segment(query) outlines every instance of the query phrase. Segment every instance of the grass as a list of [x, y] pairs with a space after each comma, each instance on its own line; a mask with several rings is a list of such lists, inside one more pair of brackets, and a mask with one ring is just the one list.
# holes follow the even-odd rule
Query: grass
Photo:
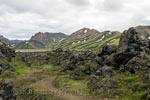
[[[16, 88], [17, 86], [18, 92], [18, 98], [17, 100], [23, 99], [24, 100], [61, 100], [61, 99], [55, 96], [51, 93], [47, 91], [43, 91], [40, 87], [37, 86], [43, 83], [41, 82], [50, 78], [50, 77], [58, 73], [60, 68], [61, 67], [57, 66], [56, 67], [52, 65], [42, 65], [40, 66], [36, 66], [32, 67], [34, 71], [28, 76], [24, 76], [23, 79], [15, 80], [14, 81]], [[42, 94], [44, 93], [49, 93], [47, 94]]]
[[89, 89], [87, 87], [87, 83], [89, 82], [88, 77], [85, 77], [84, 80], [74, 80], [69, 78], [70, 71], [69, 73], [69, 71], [66, 73], [62, 73], [59, 75], [57, 77], [54, 81], [53, 83], [54, 85], [55, 86], [61, 89], [66, 91], [70, 91], [78, 93], [82, 95], [86, 95], [89, 94]]
[[24, 76], [26, 72], [27, 73], [30, 69], [30, 67], [29, 67], [17, 57], [15, 58], [13, 58], [9, 64], [14, 67], [16, 71], [14, 72], [6, 70], [8, 71], [6, 71], [1, 75], [0, 76], [2, 78], [9, 79], [7, 80], [12, 80], [16, 78]]
[[141, 35], [141, 37], [140, 35], [141, 39], [145, 40], [143, 39], [145, 39], [145, 35]]
[[[106, 36], [104, 40], [102, 41], [96, 42], [98, 39], [99, 41], [100, 37], [101, 39], [104, 34], [100, 34], [95, 37], [91, 38], [84, 42], [78, 43], [77, 42], [80, 41], [84, 41], [84, 38], [79, 39], [67, 40], [60, 43], [57, 43], [55, 47], [62, 47], [64, 49], [78, 49], [76, 50], [81, 49], [86, 49], [99, 48], [104, 45], [108, 42], [109, 44], [110, 40], [115, 39], [121, 36], [119, 35], [121, 34], [116, 34], [112, 36]], [[110, 44], [116, 44], [116, 46], [119, 42], [118, 43], [119, 40], [118, 39], [114, 41]], [[76, 42], [77, 43], [73, 44], [72, 44], [72, 42]]]
[[129, 76], [125, 77], [124, 80], [125, 81], [130, 82], [134, 81], [140, 77], [140, 76], [137, 72], [136, 74]]
[[48, 65], [44, 65], [40, 66], [34, 67], [41, 71], [44, 70], [49, 70], [51, 75], [51, 76], [57, 74], [58, 74], [59, 70], [60, 72], [61, 67], [59, 66]]
[[119, 38], [115, 40], [111, 42], [110, 41], [110, 45], [119, 45], [120, 38]]

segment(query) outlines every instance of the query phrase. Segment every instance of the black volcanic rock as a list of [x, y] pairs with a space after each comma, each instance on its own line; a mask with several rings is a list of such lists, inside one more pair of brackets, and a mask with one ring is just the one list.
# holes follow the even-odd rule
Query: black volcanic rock
[[0, 100], [16, 100], [17, 96], [16, 89], [15, 90], [14, 85], [11, 81], [5, 80], [0, 78]]
[[112, 46], [107, 45], [103, 47], [102, 51], [99, 56], [104, 55], [111, 55], [112, 53], [116, 53], [117, 51], [117, 46], [116, 45], [112, 45]]
[[143, 50], [141, 48], [142, 44], [141, 40], [138, 35], [137, 31], [133, 28], [131, 28], [128, 30], [123, 32], [123, 34], [121, 36], [118, 48], [118, 51], [116, 55], [115, 56], [114, 62], [118, 63], [117, 64], [117, 65], [126, 64], [132, 57], [136, 56], [139, 52], [139, 51]]
[[[7, 47], [6, 48], [6, 44], [5, 44], [0, 41], [0, 75], [7, 70], [14, 71], [16, 70], [12, 67], [14, 66], [9, 65], [9, 64], [8, 62], [12, 59], [10, 58], [15, 57], [15, 52], [14, 50]], [[16, 91], [12, 82], [4, 79], [0, 78], [0, 100], [16, 100], [17, 96], [17, 95]]]

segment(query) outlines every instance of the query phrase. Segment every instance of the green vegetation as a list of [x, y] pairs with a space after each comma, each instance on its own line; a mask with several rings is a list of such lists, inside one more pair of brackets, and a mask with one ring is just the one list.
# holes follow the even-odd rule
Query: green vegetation
[[[63, 73], [59, 74], [53, 83], [55, 86], [63, 90], [68, 91], [75, 91], [81, 93], [82, 91], [82, 95], [87, 95], [96, 98], [115, 98], [117, 100], [145, 100], [146, 97], [148, 93], [145, 89], [145, 88], [150, 87], [150, 84], [147, 84], [142, 82], [140, 77], [140, 73], [138, 73], [131, 75], [127, 76], [126, 73], [117, 73], [113, 74], [113, 77], [109, 78], [114, 81], [115, 81], [115, 84], [111, 84], [116, 86], [118, 87], [111, 88], [109, 92], [105, 93], [95, 92], [93, 93], [89, 91], [91, 91], [88, 87], [87, 89], [87, 85], [89, 81], [88, 77], [85, 76], [84, 79], [80, 80], [74, 80], [69, 78], [71, 72], [69, 71], [65, 72], [67, 73]], [[102, 84], [109, 79], [107, 78], [103, 78], [96, 84]], [[114, 90], [118, 91], [114, 95]], [[135, 91], [136, 89], [136, 93]]]
[[87, 87], [87, 83], [89, 82], [88, 77], [85, 76], [83, 80], [74, 80], [69, 78], [70, 71], [65, 72], [67, 73], [62, 73], [58, 75], [56, 79], [55, 79], [53, 83], [54, 85], [55, 86], [65, 91], [69, 91], [79, 93], [81, 95], [85, 95], [89, 94], [89, 89]]
[[18, 44], [17, 45], [15, 48], [20, 49], [36, 49], [45, 48], [44, 44], [40, 43], [41, 42], [31, 40], [31, 41], [26, 42], [22, 42]]
[[43, 66], [38, 66], [32, 67], [32, 68], [28, 74], [28, 75], [23, 77], [23, 79], [19, 79], [14, 81], [16, 86], [18, 90], [18, 95], [17, 100], [23, 99], [24, 100], [61, 100], [61, 99], [55, 96], [50, 92], [47, 89], [48, 88], [46, 85], [46, 89], [43, 88], [41, 88], [41, 86], [43, 83], [43, 82], [47, 80], [52, 76], [58, 73], [60, 68], [57, 65], [57, 67], [50, 65], [41, 65]]
[[30, 67], [28, 67], [25, 63], [21, 61], [19, 57], [15, 57], [17, 58], [13, 58], [10, 63], [10, 65], [14, 67], [15, 69], [15, 71], [7, 71], [9, 70], [5, 71], [2, 75], [0, 75], [1, 78], [9, 79], [10, 80], [20, 77], [24, 76], [26, 72], [27, 73], [30, 69]]
[[125, 77], [124, 80], [124, 81], [131, 82], [139, 78], [140, 76], [137, 72], [136, 74], [129, 76]]
[[120, 38], [119, 38], [115, 40], [111, 42], [110, 41], [110, 45], [119, 45]]
[[145, 35], [141, 35], [140, 37], [144, 40], [145, 39]]
[[[105, 45], [110, 43], [111, 46], [113, 44], [118, 45], [119, 41], [120, 34], [117, 33], [112, 36], [107, 35], [109, 36], [105, 36], [104, 40], [100, 41], [98, 40], [100, 39], [106, 34], [100, 34], [96, 36], [85, 41], [84, 41], [85, 39], [84, 38], [78, 39], [66, 40], [60, 43], [57, 43], [55, 46], [55, 48], [62, 47], [60, 48], [67, 49], [74, 49], [78, 50], [83, 49], [87, 49], [100, 48]], [[115, 41], [110, 41], [113, 40], [116, 39]], [[81, 42], [78, 42], [79, 41]]]

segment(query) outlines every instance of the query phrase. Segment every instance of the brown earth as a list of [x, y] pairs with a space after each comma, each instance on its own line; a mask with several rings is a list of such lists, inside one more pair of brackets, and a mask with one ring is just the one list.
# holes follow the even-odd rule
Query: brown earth
[[37, 89], [44, 92], [50, 93], [52, 96], [52, 94], [57, 97], [61, 99], [58, 100], [109, 100], [107, 99], [95, 99], [85, 96], [78, 95], [73, 93], [66, 92], [57, 88], [53, 86], [53, 82], [57, 76], [58, 75], [55, 75], [51, 77], [50, 77], [48, 73], [49, 73], [49, 71], [40, 73], [39, 70], [35, 68], [34, 68], [30, 70], [24, 77], [16, 79], [15, 81], [14, 79], [14, 83], [18, 86], [18, 85], [21, 86], [30, 86], [32, 83], [32, 87], [36, 90]]

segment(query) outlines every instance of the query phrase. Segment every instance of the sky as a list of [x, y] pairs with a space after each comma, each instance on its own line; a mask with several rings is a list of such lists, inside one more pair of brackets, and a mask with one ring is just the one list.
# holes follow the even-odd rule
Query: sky
[[85, 27], [87, 28], [96, 29], [100, 31], [110, 30], [113, 31], [121, 31], [128, 29], [129, 27], [141, 25], [150, 25], [150, 1], [148, 0], [0, 0], [0, 35], [4, 35], [4, 36], [9, 38], [10, 39], [19, 39], [23, 40], [26, 39], [30, 39], [31, 36], [38, 32], [62, 32], [69, 35], [70, 34], [77, 30]]

